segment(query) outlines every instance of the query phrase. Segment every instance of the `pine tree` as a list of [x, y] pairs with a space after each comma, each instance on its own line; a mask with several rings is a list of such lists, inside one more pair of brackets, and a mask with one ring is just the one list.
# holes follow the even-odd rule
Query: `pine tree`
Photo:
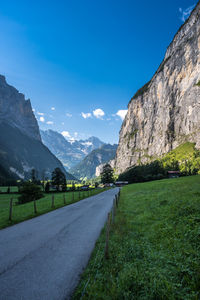
[[56, 190], [59, 191], [59, 186], [60, 186], [64, 187], [62, 186], [66, 185], [66, 179], [65, 174], [59, 169], [61, 168], [55, 168], [53, 172], [52, 173], [52, 185], [56, 186]]
[[108, 183], [113, 183], [114, 178], [113, 177], [113, 171], [112, 167], [108, 164], [105, 164], [103, 167], [103, 169], [101, 175], [101, 181], [103, 184]]

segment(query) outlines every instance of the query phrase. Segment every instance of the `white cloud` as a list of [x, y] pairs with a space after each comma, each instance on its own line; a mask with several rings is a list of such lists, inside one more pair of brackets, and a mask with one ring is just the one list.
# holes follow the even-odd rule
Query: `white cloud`
[[32, 108], [32, 111], [35, 112], [35, 110], [36, 109]]
[[68, 113], [66, 113], [67, 118], [68, 117], [72, 117], [72, 114]]
[[55, 109], [55, 107], [51, 107], [51, 110], [54, 111]]
[[64, 122], [60, 123], [63, 125], [64, 125]]
[[62, 131], [61, 134], [66, 138], [71, 138], [71, 136], [69, 132], [67, 131]]
[[91, 113], [84, 113], [82, 112], [81, 114], [84, 119], [90, 118], [92, 116]]
[[37, 115], [44, 116], [44, 113], [38, 112], [36, 113], [39, 114]]
[[51, 125], [55, 124], [54, 123], [53, 121], [47, 121], [46, 124]]
[[41, 122], [45, 122], [45, 118], [44, 117], [40, 117], [39, 119]]
[[181, 8], [179, 8], [179, 12], [181, 13], [181, 17], [179, 18], [183, 21], [181, 22], [185, 22], [186, 20], [190, 15], [195, 6], [195, 4], [189, 7], [184, 10]]
[[102, 119], [105, 114], [103, 110], [99, 108], [95, 110], [94, 109], [93, 114], [94, 116], [99, 119]]
[[78, 136], [78, 132], [74, 132], [74, 136], [77, 137]]
[[123, 121], [126, 115], [128, 110], [117, 110], [119, 111], [115, 114], [118, 116], [119, 116]]

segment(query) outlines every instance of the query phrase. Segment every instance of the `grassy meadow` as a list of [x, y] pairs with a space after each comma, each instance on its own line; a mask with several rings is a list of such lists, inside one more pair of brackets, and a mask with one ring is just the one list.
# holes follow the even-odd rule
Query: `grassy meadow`
[[[0, 186], [0, 193], [3, 192], [1, 193], [6, 193], [7, 192], [8, 186]], [[10, 192], [14, 193], [15, 191], [17, 194], [18, 190], [18, 187], [16, 186], [10, 186], [9, 189], [10, 187]]]
[[[24, 204], [17, 205], [18, 199], [19, 194], [0, 194], [0, 229], [23, 221], [37, 216], [48, 212], [54, 209], [51, 208], [52, 202], [52, 193], [46, 193], [44, 197], [36, 201], [37, 210], [37, 214], [34, 213], [34, 204], [35, 203], [31, 202]], [[80, 191], [80, 193], [77, 191], [73, 192], [59, 193], [54, 193], [54, 203], [55, 209], [59, 208], [64, 206], [64, 194], [65, 196], [66, 205], [71, 204], [83, 199], [97, 194], [106, 190], [107, 189], [92, 189], [88, 191]], [[12, 221], [8, 221], [9, 215], [9, 207], [11, 198], [13, 198], [13, 214]], [[6, 187], [5, 191], [8, 189]]]
[[82, 276], [79, 284], [73, 296], [73, 299], [103, 299], [107, 300], [112, 299], [144, 299], [148, 300], [159, 299], [182, 299], [186, 300], [193, 299], [200, 299], [200, 176], [183, 177], [175, 179], [168, 179], [144, 183], [139, 183], [126, 186], [122, 188], [120, 200], [116, 215], [115, 223], [111, 225], [109, 244], [109, 260], [104, 258], [106, 228], [104, 228], [97, 242], [89, 263]]

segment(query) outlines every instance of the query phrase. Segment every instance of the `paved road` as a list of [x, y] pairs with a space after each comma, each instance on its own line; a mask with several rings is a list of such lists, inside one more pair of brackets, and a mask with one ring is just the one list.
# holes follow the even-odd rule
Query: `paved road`
[[8, 228], [0, 230], [0, 299], [3, 300], [38, 300], [55, 300], [69, 299], [74, 289], [78, 283], [80, 275], [87, 263], [96, 241], [107, 218], [107, 214], [111, 209], [114, 196], [118, 191], [118, 187], [73, 204]]

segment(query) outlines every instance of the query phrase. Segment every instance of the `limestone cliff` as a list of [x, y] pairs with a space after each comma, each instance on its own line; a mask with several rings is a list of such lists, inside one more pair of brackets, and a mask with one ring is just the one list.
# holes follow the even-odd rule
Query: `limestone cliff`
[[38, 124], [36, 119], [32, 111], [30, 100], [25, 100], [24, 95], [20, 93], [13, 87], [7, 84], [4, 76], [0, 76], [0, 182], [5, 179], [6, 180], [10, 178], [30, 179], [31, 170], [34, 168], [37, 172], [39, 178], [46, 177], [50, 177], [53, 170], [58, 166], [66, 175], [67, 179], [75, 179], [71, 174], [67, 173], [59, 160], [51, 153], [47, 147], [42, 144]]
[[170, 151], [186, 141], [196, 142], [196, 148], [200, 148], [200, 3], [199, 1], [186, 23], [181, 27], [166, 51], [165, 58], [149, 83], [139, 90], [131, 100], [128, 106], [128, 111], [120, 131], [120, 137], [116, 157], [116, 167], [118, 174], [131, 166], [150, 161], [155, 159]]
[[39, 129], [36, 118], [33, 113], [31, 105], [30, 100], [26, 100], [23, 94], [18, 92], [18, 90], [12, 86], [8, 85], [6, 81], [4, 76], [0, 75], [0, 123], [6, 122], [15, 127], [19, 129], [27, 135], [40, 141], [41, 139]]

